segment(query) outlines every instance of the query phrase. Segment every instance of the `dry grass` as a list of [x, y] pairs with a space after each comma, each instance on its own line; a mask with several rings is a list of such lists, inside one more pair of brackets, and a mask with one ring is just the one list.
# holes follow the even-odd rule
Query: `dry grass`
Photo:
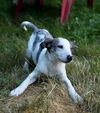
[[85, 105], [76, 105], [71, 102], [70, 101], [65, 89], [64, 88], [64, 87], [60, 85], [56, 85], [56, 86], [53, 90], [51, 94], [50, 93], [50, 92], [55, 85], [52, 81], [52, 84], [48, 83], [43, 83], [45, 84], [41, 83], [40, 85], [32, 85], [26, 90], [24, 94], [18, 97], [14, 97], [6, 99], [3, 99], [1, 103], [0, 102], [1, 109], [0, 111], [3, 113], [23, 113], [21, 112], [26, 113], [89, 113], [88, 110]]
[[[25, 92], [25, 93], [18, 97], [11, 97], [3, 99], [1, 99], [0, 105], [2, 109], [1, 108], [1, 113], [42, 113], [99, 113], [99, 107], [100, 103], [99, 92], [99, 87], [95, 87], [97, 86], [100, 78], [95, 75], [97, 73], [92, 73], [90, 63], [85, 59], [81, 61], [78, 60], [80, 59], [75, 58], [74, 61], [69, 64], [68, 63], [67, 70], [69, 74], [69, 77], [78, 93], [84, 98], [84, 103], [81, 105], [76, 105], [72, 103], [68, 95], [67, 96], [67, 92], [62, 84], [55, 78], [49, 79], [51, 78], [44, 77], [44, 76], [39, 79], [36, 83], [30, 86], [29, 87]], [[22, 73], [21, 70], [15, 67], [12, 74], [11, 73], [13, 81], [14, 80], [13, 77], [16, 78], [14, 77], [18, 78], [17, 74], [19, 71], [19, 74]], [[23, 77], [22, 78], [23, 80]]]
[[[99, 5], [99, 0], [95, 0], [94, 8], [92, 9], [87, 8], [84, 0], [79, 1], [77, 0], [73, 6], [71, 11], [70, 18], [67, 24], [63, 25], [59, 25], [59, 14], [60, 10], [61, 0], [55, 0], [51, 3], [47, 2], [49, 6], [42, 7], [41, 9], [33, 9], [33, 4], [26, 9], [28, 10], [23, 9], [21, 14], [19, 20], [15, 21], [12, 19], [11, 15], [13, 8], [10, 0], [6, 1], [0, 0], [0, 113], [100, 113], [100, 35], [99, 26], [100, 22]], [[74, 42], [74, 39], [79, 47], [74, 53], [76, 56], [72, 62], [66, 66], [68, 76], [78, 93], [85, 99], [83, 105], [76, 105], [72, 103], [65, 89], [61, 83], [55, 78], [50, 79], [50, 78], [43, 77], [36, 83], [30, 86], [25, 92], [25, 93], [18, 97], [9, 97], [10, 91], [16, 87], [25, 79], [27, 75], [22, 70], [24, 60], [25, 50], [28, 38], [32, 31], [25, 32], [19, 27], [19, 23], [25, 20], [27, 20], [32, 22], [40, 28], [45, 28], [49, 30], [54, 37], [62, 36]]]

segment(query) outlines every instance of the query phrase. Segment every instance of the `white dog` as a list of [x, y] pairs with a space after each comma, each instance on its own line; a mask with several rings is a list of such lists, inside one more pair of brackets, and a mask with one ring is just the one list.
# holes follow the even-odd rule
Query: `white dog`
[[[66, 63], [70, 62], [72, 59], [72, 55], [71, 48], [73, 48], [73, 46], [67, 39], [59, 38], [53, 39], [52, 35], [46, 30], [44, 29], [39, 29], [34, 25], [31, 23], [27, 21], [26, 21], [21, 24], [23, 26], [27, 26], [31, 27], [34, 31], [31, 36], [28, 42], [28, 47], [26, 51], [26, 56], [28, 59], [32, 59], [34, 63], [36, 66], [35, 68], [23, 82], [17, 88], [12, 91], [11, 91], [10, 95], [13, 96], [18, 96], [23, 93], [28, 86], [34, 82], [35, 82], [38, 77], [42, 74], [44, 74], [51, 77], [53, 76], [57, 76], [63, 83], [65, 86], [67, 90], [69, 95], [75, 104], [76, 103], [81, 102], [82, 104], [83, 99], [79, 96], [72, 85], [70, 81], [67, 77], [66, 73], [65, 64]], [[29, 65], [27, 61], [25, 61], [24, 67], [28, 72], [28, 69]]]

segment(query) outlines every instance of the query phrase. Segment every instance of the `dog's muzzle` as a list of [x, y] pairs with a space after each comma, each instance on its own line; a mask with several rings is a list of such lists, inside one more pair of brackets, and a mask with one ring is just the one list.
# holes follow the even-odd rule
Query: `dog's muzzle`
[[72, 56], [70, 55], [68, 55], [67, 58], [67, 63], [71, 61], [72, 60]]
[[72, 60], [72, 56], [70, 55], [69, 54], [66, 58], [66, 60], [63, 60], [59, 59], [60, 61], [64, 63], [68, 63]]

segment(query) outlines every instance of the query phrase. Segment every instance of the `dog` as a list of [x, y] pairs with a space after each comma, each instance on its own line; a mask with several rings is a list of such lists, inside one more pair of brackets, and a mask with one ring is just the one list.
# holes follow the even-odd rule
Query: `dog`
[[[56, 38], [52, 38], [54, 37], [45, 29], [38, 29], [35, 25], [30, 22], [26, 21], [25, 21], [20, 25], [25, 26], [27, 26], [32, 28], [34, 32], [32, 34], [28, 42], [28, 47], [26, 50], [26, 55], [27, 59], [32, 59], [32, 60], [36, 66], [35, 67], [35, 68], [23, 82], [15, 89], [10, 92], [10, 95], [13, 96], [18, 96], [22, 94], [30, 84], [34, 83], [37, 79], [37, 78], [43, 74], [48, 76], [50, 77], [57, 76], [59, 79], [64, 85], [67, 90], [69, 95], [74, 103], [82, 103], [83, 101], [82, 97], [77, 93], [71, 83], [66, 74], [66, 70], [65, 66], [67, 62], [68, 63], [71, 62], [72, 58], [73, 58], [71, 50], [73, 48], [75, 48], [75, 45], [66, 39], [60, 37]], [[24, 66], [24, 67], [29, 73], [29, 65], [28, 61], [25, 61]]]

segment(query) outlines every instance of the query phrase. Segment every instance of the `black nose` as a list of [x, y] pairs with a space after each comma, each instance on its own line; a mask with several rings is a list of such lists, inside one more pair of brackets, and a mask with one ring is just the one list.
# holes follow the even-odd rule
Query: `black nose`
[[67, 61], [70, 62], [72, 60], [72, 56], [68, 55], [67, 57]]

